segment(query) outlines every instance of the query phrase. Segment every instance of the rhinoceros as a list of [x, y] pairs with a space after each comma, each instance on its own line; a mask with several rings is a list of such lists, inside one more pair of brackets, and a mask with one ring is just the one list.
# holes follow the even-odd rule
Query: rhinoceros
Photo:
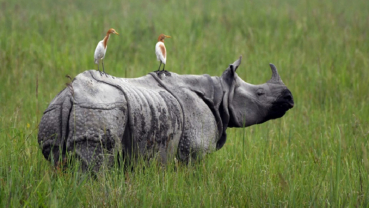
[[181, 75], [174, 73], [150, 73], [145, 76], [137, 78], [116, 78], [101, 76], [99, 72], [94, 70], [86, 71], [76, 76], [72, 82], [53, 99], [44, 113], [39, 126], [38, 141], [44, 157], [56, 165], [69, 155], [73, 155], [81, 161], [83, 170], [91, 169], [97, 171], [104, 165], [111, 166], [117, 157], [129, 161], [141, 156], [147, 161], [155, 157], [165, 164], [169, 159], [182, 161], [197, 160], [206, 154], [221, 149], [227, 140], [226, 128], [231, 127], [245, 127], [282, 117], [294, 104], [292, 94], [282, 81], [275, 66], [271, 63], [272, 78], [264, 84], [254, 85], [245, 82], [237, 75], [236, 71], [241, 62], [241, 57], [224, 71], [221, 76], [197, 75]]

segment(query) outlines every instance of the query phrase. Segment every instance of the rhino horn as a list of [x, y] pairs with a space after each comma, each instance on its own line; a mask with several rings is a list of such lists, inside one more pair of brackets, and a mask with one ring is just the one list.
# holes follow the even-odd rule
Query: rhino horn
[[277, 69], [274, 65], [270, 63], [269, 65], [270, 65], [272, 72], [272, 76], [270, 80], [269, 79], [268, 83], [279, 83], [284, 84], [278, 73]]

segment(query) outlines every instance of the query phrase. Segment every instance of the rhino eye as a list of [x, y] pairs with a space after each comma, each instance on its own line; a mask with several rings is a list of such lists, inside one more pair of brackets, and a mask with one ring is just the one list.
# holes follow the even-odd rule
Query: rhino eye
[[257, 95], [260, 96], [264, 95], [266, 93], [261, 89], [260, 88], [257, 92]]

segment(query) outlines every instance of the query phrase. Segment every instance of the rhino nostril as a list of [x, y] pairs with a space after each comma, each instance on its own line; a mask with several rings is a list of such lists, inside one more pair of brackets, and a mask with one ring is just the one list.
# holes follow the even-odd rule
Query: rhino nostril
[[291, 101], [292, 100], [292, 96], [291, 95], [287, 95], [283, 97], [285, 98], [284, 99]]

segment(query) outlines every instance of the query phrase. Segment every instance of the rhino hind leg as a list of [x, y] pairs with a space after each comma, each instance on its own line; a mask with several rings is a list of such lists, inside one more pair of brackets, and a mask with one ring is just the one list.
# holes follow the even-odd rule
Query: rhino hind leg
[[73, 107], [69, 122], [69, 135], [67, 141], [67, 152], [73, 160], [76, 160], [81, 162], [82, 171], [97, 172], [101, 169], [114, 166], [117, 161], [117, 157], [121, 151], [121, 139], [123, 135], [123, 129], [126, 125], [126, 119], [125, 117], [126, 107], [118, 107], [110, 109], [93, 108], [82, 106], [76, 104]]
[[71, 90], [66, 89], [59, 93], [59, 94], [55, 100], [55, 104], [50, 105], [46, 111], [45, 111], [39, 126], [38, 141], [43, 153], [44, 157], [48, 160], [52, 162], [55, 166], [59, 165], [61, 161], [65, 160], [66, 150], [66, 139], [68, 136], [68, 122], [70, 114], [72, 107], [72, 103], [70, 98], [71, 94]]
[[68, 152], [70, 154], [68, 158], [69, 161], [72, 161], [71, 164], [75, 164], [76, 161], [78, 161], [80, 166], [79, 167], [82, 172], [96, 173], [100, 170], [106, 167], [112, 167], [116, 161], [116, 157], [118, 154], [115, 150], [115, 141], [108, 128], [105, 134], [101, 136], [95, 135], [90, 135], [76, 141], [69, 145]]

